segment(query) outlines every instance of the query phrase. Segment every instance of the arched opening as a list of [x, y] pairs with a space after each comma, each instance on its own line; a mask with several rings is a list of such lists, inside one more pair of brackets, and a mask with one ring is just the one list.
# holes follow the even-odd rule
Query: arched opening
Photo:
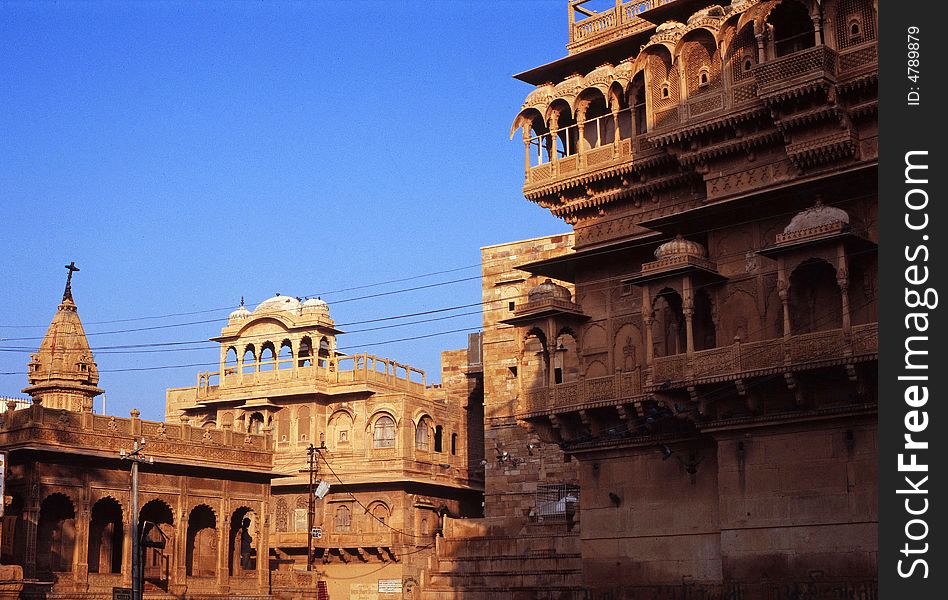
[[706, 29], [698, 29], [687, 34], [687, 38], [682, 46], [681, 53], [683, 57], [687, 83], [687, 91], [689, 96], [694, 96], [713, 87], [717, 87], [720, 82], [720, 57], [714, 37]]
[[217, 527], [215, 514], [208, 505], [200, 505], [191, 510], [189, 515], [187, 531], [186, 560], [186, 575], [197, 577], [212, 577], [216, 574], [217, 552]]
[[87, 561], [89, 573], [121, 573], [124, 532], [123, 527], [122, 509], [117, 500], [113, 498], [102, 498], [95, 503], [90, 512], [89, 536]]
[[36, 535], [36, 568], [39, 573], [48, 574], [55, 572], [72, 572], [76, 534], [75, 513], [72, 501], [65, 494], [55, 493], [44, 499], [41, 505]]
[[415, 449], [427, 452], [430, 448], [429, 443], [430, 420], [426, 417], [421, 417], [415, 431]]
[[300, 342], [299, 349], [297, 355], [297, 363], [299, 367], [312, 366], [312, 361], [313, 347], [311, 338], [308, 336], [304, 336]]
[[234, 423], [234, 416], [232, 412], [226, 412], [221, 414], [220, 418], [221, 428], [227, 430], [233, 429]]
[[232, 576], [237, 576], [247, 572], [253, 572], [256, 568], [257, 554], [253, 543], [257, 536], [256, 514], [248, 507], [239, 507], [232, 515], [229, 535], [228, 562], [228, 573]]
[[633, 115], [635, 130], [635, 135], [641, 135], [647, 133], [647, 105], [644, 72], [640, 71], [633, 79], [631, 85], [633, 101]]
[[585, 90], [579, 100], [585, 104], [584, 120], [582, 124], [582, 131], [583, 151], [606, 145], [611, 145], [615, 140], [615, 119], [606, 104], [606, 99], [598, 89]]
[[226, 352], [224, 365], [225, 369], [224, 374], [226, 375], [235, 374], [237, 371], [238, 356], [237, 351], [234, 347], [229, 347]]
[[558, 335], [553, 355], [554, 380], [556, 384], [576, 381], [580, 375], [580, 364], [577, 341], [573, 333], [568, 331], [564, 331]]
[[434, 428], [434, 452], [443, 452], [443, 426], [439, 425]]
[[261, 434], [263, 430], [265, 422], [262, 413], [258, 412], [253, 412], [250, 417], [248, 427], [248, 433]]
[[842, 300], [836, 277], [836, 270], [827, 262], [817, 259], [808, 259], [795, 268], [790, 277], [789, 299], [791, 334], [795, 335], [824, 330], [842, 328]]
[[253, 344], [246, 346], [242, 362], [243, 364], [242, 373], [247, 374], [255, 373], [257, 367], [256, 360], [256, 353]]
[[875, 25], [875, 11], [870, 0], [850, 0], [844, 3], [837, 3], [835, 25], [836, 33], [837, 49], [842, 50], [876, 38]]
[[557, 100], [551, 106], [551, 110], [556, 120], [556, 129], [551, 132], [553, 136], [556, 150], [556, 155], [561, 159], [565, 157], [575, 155], [578, 150], [579, 133], [575, 118], [570, 107], [565, 101]]
[[351, 416], [345, 412], [338, 412], [331, 417], [329, 424], [329, 443], [331, 448], [342, 449], [349, 449], [350, 446], [353, 423]]
[[388, 525], [390, 517], [390, 510], [385, 504], [380, 501], [370, 505], [368, 510], [369, 518], [369, 531], [378, 532], [385, 532], [389, 529]]
[[260, 359], [260, 371], [271, 371], [276, 369], [276, 355], [274, 346], [272, 342], [265, 342], [261, 348]]
[[277, 365], [277, 369], [284, 369], [292, 366], [293, 355], [291, 342], [288, 339], [284, 339], [281, 343], [278, 356]]
[[659, 357], [675, 355], [686, 351], [686, 337], [685, 322], [682, 307], [682, 297], [676, 292], [668, 287], [660, 291], [653, 302], [654, 318], [653, 326], [654, 356]]
[[325, 368], [328, 366], [328, 362], [331, 357], [331, 349], [329, 340], [325, 337], [322, 337], [319, 342], [318, 357], [318, 362], [319, 366]]
[[338, 532], [345, 533], [349, 532], [351, 528], [351, 511], [349, 507], [344, 504], [341, 504], [336, 507], [334, 518], [334, 530]]
[[376, 419], [373, 432], [373, 442], [374, 448], [395, 448], [395, 422], [393, 418], [387, 415], [382, 415]]
[[547, 351], [545, 338], [542, 333], [537, 330], [531, 330], [524, 341], [524, 346], [521, 361], [521, 367], [519, 371], [524, 389], [529, 389], [535, 387], [540, 387], [548, 385], [547, 370]]
[[[172, 509], [163, 501], [156, 499], [146, 503], [140, 511], [139, 522], [147, 540], [154, 543], [142, 548], [142, 567], [145, 580], [161, 588], [166, 589], [171, 567], [171, 558], [174, 554], [173, 548], [174, 532], [174, 521]], [[149, 523], [153, 526], [145, 530]], [[164, 547], [159, 547], [161, 542], [164, 542]]]
[[302, 442], [309, 441], [310, 437], [311, 421], [310, 408], [304, 405], [299, 407], [297, 410], [297, 422], [298, 440]]
[[772, 10], [767, 20], [772, 27], [774, 44], [774, 53], [777, 58], [815, 46], [815, 34], [812, 20], [806, 7], [802, 4], [794, 0], [784, 0]]
[[692, 324], [694, 348], [696, 351], [714, 348], [716, 347], [716, 330], [714, 321], [712, 304], [709, 296], [705, 290], [701, 289], [694, 294], [694, 311], [692, 320]]

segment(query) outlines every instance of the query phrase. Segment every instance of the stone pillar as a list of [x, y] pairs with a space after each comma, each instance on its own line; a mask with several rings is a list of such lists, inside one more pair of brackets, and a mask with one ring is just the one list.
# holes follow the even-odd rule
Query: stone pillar
[[693, 320], [694, 310], [694, 299], [690, 277], [685, 277], [683, 281], [683, 304], [682, 309], [685, 320], [686, 336], [686, 353], [690, 355], [694, 352]]
[[219, 593], [229, 593], [229, 573], [230, 551], [229, 541], [230, 523], [230, 516], [229, 503], [226, 499], [229, 494], [229, 482], [225, 482], [225, 499], [221, 500], [220, 508], [221, 518], [217, 524], [218, 528], [217, 535], [218, 540], [217, 545], [217, 584]]
[[[531, 155], [532, 147], [530, 143], [531, 136], [530, 135], [530, 125], [528, 122], [523, 124], [522, 129], [522, 135], [525, 147], [525, 178], [529, 181], [529, 174], [531, 167]], [[538, 148], [540, 145], [540, 140], [538, 137]], [[540, 150], [538, 149], [538, 158]]]
[[821, 17], [818, 13], [810, 16], [813, 24], [815, 39], [815, 44], [818, 46], [823, 45], [823, 33], [821, 23]]
[[782, 305], [783, 313], [783, 320], [784, 338], [789, 338], [791, 334], [791, 324], [789, 302], [789, 288], [785, 266], [785, 262], [782, 256], [778, 258], [777, 284], [778, 292]]
[[849, 286], [848, 269], [848, 263], [844, 245], [841, 242], [837, 247], [837, 282], [841, 292], [842, 325], [845, 335], [849, 335], [851, 328], [851, 322], [850, 305], [848, 293]]
[[654, 356], [654, 351], [652, 325], [654, 318], [654, 314], [652, 308], [649, 286], [643, 286], [643, 297], [641, 313], [645, 337], [646, 366], [650, 368], [652, 364]]
[[76, 514], [76, 529], [75, 548], [73, 566], [75, 591], [88, 591], [88, 561], [89, 529], [91, 513], [89, 488], [90, 484], [88, 471], [82, 471], [82, 488], [79, 492]]

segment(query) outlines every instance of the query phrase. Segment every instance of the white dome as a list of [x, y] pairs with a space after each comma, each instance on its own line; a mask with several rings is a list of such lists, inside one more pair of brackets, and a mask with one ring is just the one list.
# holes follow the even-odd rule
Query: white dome
[[229, 318], [230, 321], [242, 320], [250, 316], [252, 314], [242, 303], [237, 309], [230, 313]]
[[327, 303], [319, 298], [309, 298], [302, 303], [302, 314], [329, 314], [329, 308]]
[[290, 296], [282, 296], [278, 294], [262, 302], [254, 310], [255, 313], [266, 312], [288, 312], [297, 313], [300, 308], [300, 302], [297, 298]]

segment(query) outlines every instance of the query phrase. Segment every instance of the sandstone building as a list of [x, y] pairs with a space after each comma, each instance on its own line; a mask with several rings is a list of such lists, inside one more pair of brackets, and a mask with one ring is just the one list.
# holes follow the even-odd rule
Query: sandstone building
[[[481, 514], [483, 409], [476, 356], [480, 343], [476, 336], [470, 351], [444, 352], [442, 385], [428, 386], [423, 372], [408, 365], [366, 354], [347, 355], [337, 351], [337, 330], [324, 301], [277, 295], [259, 304], [252, 312], [242, 305], [232, 313], [220, 336], [220, 369], [214, 373], [200, 373], [195, 387], [170, 389], [167, 393], [167, 421], [183, 421], [219, 434], [268, 433], [273, 439], [275, 472], [284, 475], [272, 482], [269, 537], [274, 568], [273, 580], [304, 593], [323, 578], [332, 598], [378, 589], [378, 580], [397, 581], [399, 589], [416, 588], [445, 516], [473, 516]], [[314, 445], [316, 478], [330, 484], [329, 494], [310, 505], [308, 448]], [[312, 547], [312, 572], [306, 573], [308, 547]], [[320, 527], [320, 537], [310, 540], [312, 527]]]
[[430, 598], [480, 598], [506, 591], [534, 598], [719, 596], [754, 598], [874, 596], [877, 567], [877, 344], [877, 90], [876, 7], [869, 0], [700, 2], [686, 0], [593, 2], [570, 0], [568, 56], [516, 76], [533, 87], [511, 130], [524, 143], [525, 196], [574, 227], [571, 235], [484, 248], [484, 326], [486, 477], [486, 520], [453, 524], [457, 537], [479, 537], [471, 543], [445, 541]]

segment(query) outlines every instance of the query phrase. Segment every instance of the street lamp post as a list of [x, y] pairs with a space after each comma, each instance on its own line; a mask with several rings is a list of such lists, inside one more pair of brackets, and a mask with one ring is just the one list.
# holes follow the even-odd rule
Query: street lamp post
[[139, 464], [146, 462], [150, 464], [154, 463], [153, 457], [145, 457], [143, 452], [146, 440], [142, 437], [140, 441], [136, 439], [133, 443], [133, 448], [131, 452], [121, 449], [120, 456], [122, 460], [129, 460], [131, 464], [131, 506], [132, 564], [132, 600], [142, 600], [141, 555], [138, 534], [138, 476]]

